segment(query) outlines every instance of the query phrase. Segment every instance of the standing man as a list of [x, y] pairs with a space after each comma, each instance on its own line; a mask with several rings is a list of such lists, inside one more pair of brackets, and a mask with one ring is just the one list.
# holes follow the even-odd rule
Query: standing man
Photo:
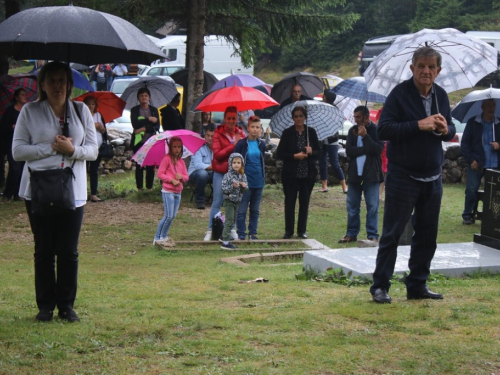
[[116, 64], [112, 71], [114, 77], [122, 77], [127, 75], [128, 74], [128, 70], [126, 66], [124, 64], [120, 63], [121, 64]]
[[339, 240], [339, 243], [347, 243], [356, 241], [360, 230], [360, 211], [362, 194], [364, 194], [367, 209], [366, 220], [366, 229], [368, 241], [370, 246], [377, 246], [379, 237], [378, 229], [379, 185], [383, 180], [383, 176], [381, 164], [381, 155], [384, 145], [377, 137], [377, 132], [376, 125], [370, 120], [369, 111], [366, 106], [358, 106], [354, 111], [354, 117], [356, 124], [349, 130], [346, 143], [346, 153], [350, 160], [348, 173], [347, 208], [348, 217], [347, 226], [347, 232], [345, 236]]
[[215, 129], [213, 125], [208, 125], [206, 128], [204, 137], [206, 142], [191, 158], [190, 164], [188, 169], [189, 183], [195, 184], [195, 200], [197, 209], [205, 209], [205, 188], [208, 183], [212, 183], [213, 176], [212, 163], [213, 156], [212, 145], [212, 140]]
[[439, 217], [442, 193], [442, 166], [444, 158], [441, 141], [450, 141], [456, 133], [451, 117], [449, 101], [446, 92], [433, 82], [441, 70], [442, 55], [430, 47], [421, 47], [414, 52], [410, 68], [413, 74], [411, 78], [397, 85], [388, 96], [377, 127], [377, 133], [380, 140], [388, 140], [387, 153], [388, 163], [383, 230], [379, 245], [372, 285], [370, 289], [374, 301], [378, 303], [391, 303], [391, 298], [388, 293], [396, 262], [398, 242], [410, 217], [414, 228], [408, 265], [411, 273], [405, 278], [408, 299], [443, 299], [442, 295], [431, 291], [426, 284], [430, 271], [430, 265], [436, 249]]
[[181, 98], [181, 94], [177, 93], [169, 104], [160, 110], [161, 116], [161, 121], [162, 127], [164, 131], [169, 130], [177, 130], [185, 128], [185, 122], [183, 117], [178, 108], [180, 104]]
[[290, 98], [286, 99], [281, 103], [280, 108], [280, 109], [284, 107], [289, 104], [291, 104], [297, 101], [302, 100], [312, 100], [312, 98], [302, 95], [302, 87], [300, 84], [296, 84], [292, 86], [290, 93]]
[[473, 210], [477, 202], [477, 193], [481, 184], [481, 180], [484, 175], [486, 168], [494, 169], [498, 169], [500, 165], [499, 162], [500, 118], [495, 117], [496, 104], [494, 99], [487, 99], [482, 102], [482, 113], [469, 119], [463, 133], [461, 144], [462, 154], [468, 165], [467, 170], [467, 174], [464, 209], [462, 216], [464, 225], [470, 225], [474, 223], [472, 215]]

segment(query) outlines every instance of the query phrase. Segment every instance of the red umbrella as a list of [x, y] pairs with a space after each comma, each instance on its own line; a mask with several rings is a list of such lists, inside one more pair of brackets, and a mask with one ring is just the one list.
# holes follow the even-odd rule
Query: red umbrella
[[101, 113], [101, 114], [107, 123], [117, 118], [121, 117], [124, 108], [127, 103], [112, 92], [106, 91], [97, 91], [95, 92], [89, 92], [79, 96], [72, 100], [79, 101], [83, 101], [87, 96], [91, 96], [96, 98], [98, 103], [97, 111]]
[[214, 91], [206, 96], [198, 105], [196, 108], [197, 111], [211, 112], [212, 111], [224, 111], [229, 106], [235, 106], [238, 111], [263, 109], [271, 106], [280, 105], [274, 99], [260, 91], [251, 87], [237, 86], [233, 86]]
[[13, 95], [15, 90], [19, 88], [23, 88], [26, 92], [26, 98], [28, 102], [34, 101], [38, 98], [37, 87], [37, 79], [34, 75], [18, 74], [12, 75], [5, 75], [0, 77], [0, 117], [4, 113], [6, 109], [14, 104], [13, 101], [14, 97]]

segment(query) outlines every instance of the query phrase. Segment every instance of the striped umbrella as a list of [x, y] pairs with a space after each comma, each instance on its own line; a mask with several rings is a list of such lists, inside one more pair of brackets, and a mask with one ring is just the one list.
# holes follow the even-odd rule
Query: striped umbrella
[[383, 95], [368, 91], [366, 82], [364, 77], [351, 77], [351, 78], [344, 80], [338, 84], [333, 90], [337, 95], [341, 95], [345, 97], [361, 100], [367, 102], [384, 103], [387, 98]]
[[37, 79], [34, 75], [20, 74], [15, 74], [13, 75], [5, 75], [0, 77], [0, 116], [2, 116], [6, 109], [14, 104], [14, 91], [19, 88], [23, 88], [26, 92], [26, 99], [30, 102], [37, 100], [38, 96], [37, 87]]

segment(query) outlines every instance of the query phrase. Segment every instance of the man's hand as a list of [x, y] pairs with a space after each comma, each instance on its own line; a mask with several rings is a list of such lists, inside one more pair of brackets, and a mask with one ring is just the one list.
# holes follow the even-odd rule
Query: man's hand
[[495, 151], [498, 151], [500, 148], [500, 144], [497, 142], [490, 142], [490, 144]]
[[362, 125], [358, 125], [358, 135], [362, 137], [365, 137], [367, 134], [366, 127]]
[[424, 131], [428, 131], [430, 132], [435, 131], [445, 135], [448, 133], [448, 129], [446, 119], [440, 114], [436, 114], [428, 117], [419, 121], [418, 122], [419, 130]]
[[480, 169], [479, 165], [476, 160], [473, 160], [472, 164], [471, 162], [471, 167], [472, 169], [477, 171], [478, 170]]

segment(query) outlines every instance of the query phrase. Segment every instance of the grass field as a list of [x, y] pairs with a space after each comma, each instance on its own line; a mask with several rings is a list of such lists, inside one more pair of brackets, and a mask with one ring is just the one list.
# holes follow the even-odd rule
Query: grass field
[[[102, 196], [117, 197], [100, 204], [88, 204], [80, 244], [79, 290], [75, 307], [81, 319], [80, 323], [68, 324], [56, 319], [50, 323], [37, 323], [33, 281], [33, 245], [23, 204], [19, 202], [0, 205], [0, 374], [491, 374], [500, 373], [499, 348], [500, 276], [476, 274], [456, 279], [433, 276], [431, 288], [446, 295], [444, 301], [406, 301], [404, 284], [396, 282], [391, 290], [394, 304], [378, 306], [372, 302], [366, 285], [349, 287], [333, 283], [296, 280], [295, 275], [302, 272], [301, 264], [255, 262], [246, 267], [220, 263], [219, 259], [251, 251], [243, 244], [239, 253], [214, 249], [209, 251], [164, 251], [152, 246], [151, 242], [162, 212], [158, 188], [151, 194], [132, 193], [133, 179], [131, 174], [101, 177]], [[345, 198], [339, 186], [333, 186], [327, 194], [313, 192], [308, 229], [308, 235], [333, 248], [344, 234], [346, 223]], [[462, 226], [460, 216], [463, 199], [463, 185], [446, 185], [444, 194], [439, 237], [440, 242], [470, 241], [480, 225]], [[266, 186], [262, 203], [259, 235], [260, 239], [278, 239], [283, 233], [283, 197], [279, 186]], [[179, 214], [170, 233], [177, 240], [202, 240], [209, 210], [197, 211], [189, 200], [191, 191], [185, 191]], [[250, 280], [264, 276], [269, 283], [240, 284], [239, 280]]]

